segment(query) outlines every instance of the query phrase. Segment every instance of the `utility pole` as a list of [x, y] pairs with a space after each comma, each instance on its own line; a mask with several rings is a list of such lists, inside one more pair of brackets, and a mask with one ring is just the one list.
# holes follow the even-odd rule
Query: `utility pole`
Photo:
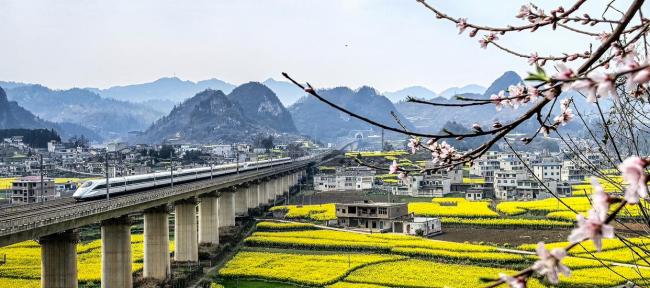
[[44, 201], [44, 183], [43, 162], [43, 158], [42, 154], [39, 154], [40, 170], [40, 202], [43, 203]]
[[105, 169], [106, 187], [106, 200], [110, 200], [110, 192], [109, 173], [109, 164], [108, 156], [109, 158], [108, 149], [105, 154]]

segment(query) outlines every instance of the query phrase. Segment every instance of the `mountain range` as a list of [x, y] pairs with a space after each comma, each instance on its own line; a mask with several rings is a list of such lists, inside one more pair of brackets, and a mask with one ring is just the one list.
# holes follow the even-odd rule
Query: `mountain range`
[[62, 138], [69, 138], [73, 136], [79, 136], [83, 135], [88, 138], [95, 141], [101, 141], [102, 139], [98, 134], [82, 126], [72, 123], [55, 123], [41, 119], [26, 109], [22, 107], [15, 101], [9, 101], [4, 89], [0, 86], [0, 129], [6, 129], [19, 128], [32, 129], [43, 128], [56, 130]]
[[252, 140], [254, 136], [284, 133], [296, 134], [297, 131], [291, 116], [275, 94], [269, 88], [258, 82], [250, 82], [237, 87], [228, 95], [218, 90], [207, 89], [186, 100], [181, 104], [177, 106], [166, 116], [157, 121], [133, 141], [140, 143], [158, 143], [162, 140], [188, 143], [210, 143], [225, 144]]
[[[62, 137], [82, 133], [92, 139], [122, 140], [126, 139], [154, 143], [171, 139], [193, 142], [214, 141], [221, 143], [249, 138], [256, 133], [271, 134], [304, 135], [325, 142], [338, 142], [342, 139], [350, 139], [358, 133], [376, 135], [380, 132], [377, 128], [336, 110], [287, 82], [268, 79], [262, 83], [251, 82], [236, 86], [217, 79], [194, 82], [173, 77], [160, 79], [150, 83], [114, 87], [106, 89], [87, 88], [83, 89], [54, 90], [38, 85], [14, 82], [0, 82], [6, 89], [6, 95], [11, 104], [12, 115], [30, 115], [10, 118], [6, 116], [2, 128], [55, 128], [62, 131]], [[496, 111], [493, 105], [487, 105], [458, 108], [439, 107], [400, 101], [393, 103], [389, 98], [397, 99], [412, 96], [442, 103], [454, 103], [460, 101], [450, 96], [461, 92], [463, 96], [480, 99], [488, 99], [492, 94], [521, 82], [521, 78], [515, 72], [509, 71], [500, 76], [487, 89], [477, 85], [468, 85], [458, 88], [450, 88], [438, 94], [420, 86], [409, 87], [395, 92], [381, 93], [372, 87], [364, 86], [355, 90], [345, 87], [318, 90], [323, 97], [353, 112], [393, 127], [399, 127], [391, 112], [395, 112], [398, 119], [407, 129], [428, 132], [440, 131], [443, 127], [470, 127], [474, 121], [487, 126], [496, 120], [506, 122], [521, 114], [508, 109]], [[577, 106], [588, 110], [594, 108], [579, 97], [574, 97]], [[536, 129], [536, 125], [523, 125], [527, 129]], [[388, 138], [394, 135], [386, 133]]]
[[67, 90], [52, 90], [46, 87], [38, 85], [24, 85], [5, 90], [9, 99], [15, 101], [20, 105], [44, 120], [57, 123], [70, 123], [83, 126], [106, 138], [111, 139], [123, 137], [130, 131], [143, 130], [164, 114], [143, 104], [104, 98], [91, 91], [75, 88]]
[[[304, 97], [289, 108], [297, 128], [301, 133], [323, 141], [336, 142], [343, 138], [353, 138], [357, 132], [371, 132], [378, 135], [379, 129], [333, 108], [313, 97]], [[318, 93], [326, 99], [357, 114], [364, 116], [386, 125], [399, 127], [391, 115], [391, 111], [394, 111], [399, 119], [407, 129], [415, 128], [408, 119], [400, 114], [390, 100], [371, 87], [365, 86], [355, 90], [345, 87], [319, 90]]]
[[405, 101], [408, 96], [423, 99], [430, 99], [438, 97], [441, 97], [449, 99], [456, 95], [466, 94], [470, 93], [475, 94], [483, 94], [486, 90], [486, 88], [479, 85], [474, 84], [470, 84], [462, 87], [453, 87], [446, 89], [439, 93], [432, 91], [427, 88], [420, 86], [413, 86], [391, 92], [384, 92], [383, 94], [389, 99], [393, 102]]

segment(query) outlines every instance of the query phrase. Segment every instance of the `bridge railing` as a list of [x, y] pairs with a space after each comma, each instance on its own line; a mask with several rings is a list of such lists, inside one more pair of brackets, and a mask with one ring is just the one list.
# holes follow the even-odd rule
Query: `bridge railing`
[[[39, 213], [26, 213], [26, 215], [11, 217], [8, 219], [0, 219], [0, 236], [13, 234], [19, 232], [33, 229], [64, 221], [72, 220], [103, 213], [154, 200], [187, 193], [225, 183], [241, 180], [242, 175], [252, 178], [256, 178], [277, 170], [277, 168], [267, 168], [259, 171], [245, 172], [238, 175], [231, 175], [214, 179], [175, 185], [174, 188], [168, 187], [159, 188], [149, 191], [136, 193], [112, 198], [109, 200], [102, 200], [86, 202], [81, 202], [50, 210], [34, 211]], [[282, 169], [292, 169], [305, 163], [294, 163]], [[34, 209], [38, 209], [39, 205], [34, 205]]]

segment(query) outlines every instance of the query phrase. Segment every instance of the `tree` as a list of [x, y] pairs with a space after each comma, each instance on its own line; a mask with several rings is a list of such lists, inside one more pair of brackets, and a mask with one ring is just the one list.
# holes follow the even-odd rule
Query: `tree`
[[[584, 5], [587, 1], [579, 0], [569, 7], [541, 8], [533, 4], [524, 4], [515, 16], [527, 23], [494, 27], [469, 22], [467, 18], [450, 16], [423, 0], [417, 0], [437, 18], [455, 25], [462, 35], [466, 30], [471, 38], [480, 34], [478, 42], [483, 50], [491, 47], [528, 62], [533, 68], [523, 83], [510, 86], [507, 90], [495, 91], [487, 98], [455, 97], [457, 101], [450, 103], [408, 98], [409, 102], [450, 109], [461, 109], [474, 106], [494, 106], [495, 110], [510, 114], [512, 120], [487, 123], [475, 123], [459, 132], [446, 129], [437, 133], [410, 131], [402, 125], [398, 127], [384, 124], [351, 111], [324, 98], [309, 84], [303, 85], [284, 72], [286, 78], [312, 96], [343, 113], [383, 129], [405, 135], [409, 141], [408, 146], [412, 151], [425, 150], [432, 154], [431, 165], [424, 167], [400, 167], [397, 161], [390, 167], [380, 167], [399, 174], [402, 179], [410, 173], [434, 172], [441, 169], [449, 169], [475, 161], [496, 145], [502, 144], [521, 160], [521, 156], [513, 147], [513, 141], [527, 146], [537, 138], [552, 135], [560, 139], [570, 154], [579, 155], [574, 161], [591, 174], [618, 188], [614, 194], [606, 194], [597, 182], [593, 186], [595, 195], [587, 218], [579, 216], [577, 226], [569, 237], [569, 245], [549, 251], [541, 243], [537, 250], [540, 261], [512, 276], [504, 275], [488, 286], [493, 287], [506, 283], [514, 287], [523, 287], [528, 278], [537, 272], [553, 284], [558, 283], [558, 273], [569, 270], [562, 263], [563, 254], [584, 242], [592, 240], [599, 251], [602, 238], [619, 237], [640, 259], [650, 257], [650, 251], [615, 233], [610, 223], [629, 207], [640, 210], [646, 230], [650, 227], [650, 212], [639, 200], [648, 198], [647, 182], [650, 178], [646, 171], [650, 163], [650, 158], [646, 157], [650, 151], [650, 133], [647, 114], [650, 110], [650, 67], [647, 37], [650, 30], [650, 22], [642, 13], [643, 0], [633, 0], [628, 2], [610, 1], [601, 3], [602, 11], [597, 16], [586, 13]], [[500, 42], [500, 38], [524, 32], [533, 33], [547, 28], [556, 33], [576, 33], [572, 37], [587, 37], [582, 51], [567, 51], [554, 55], [542, 55], [535, 51], [518, 51]], [[588, 132], [586, 138], [580, 139], [562, 127], [576, 121]], [[535, 132], [516, 138], [512, 136], [516, 129], [529, 123], [536, 125]], [[459, 153], [453, 145], [468, 139], [479, 139], [479, 144]], [[539, 47], [552, 44], [554, 51], [562, 49], [565, 37], [559, 36], [552, 42], [539, 43]], [[576, 211], [543, 184], [542, 186], [570, 211]], [[628, 183], [626, 188], [612, 178], [620, 175]], [[587, 156], [599, 152], [603, 161], [596, 162]], [[613, 176], [603, 171], [618, 171]], [[577, 105], [578, 100], [587, 104]]]
[[274, 147], [274, 137], [271, 135], [266, 136], [258, 134], [255, 138], [255, 146], [259, 148], [265, 148], [267, 152]]

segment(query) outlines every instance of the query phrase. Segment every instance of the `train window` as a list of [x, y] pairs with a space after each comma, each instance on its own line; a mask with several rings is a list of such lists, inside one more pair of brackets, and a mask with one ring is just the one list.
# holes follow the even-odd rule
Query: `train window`
[[87, 181], [79, 188], [85, 188], [89, 187], [94, 183], [91, 181]]
[[106, 187], [106, 185], [105, 184], [101, 184], [101, 185], [96, 186], [93, 190], [105, 189]]

